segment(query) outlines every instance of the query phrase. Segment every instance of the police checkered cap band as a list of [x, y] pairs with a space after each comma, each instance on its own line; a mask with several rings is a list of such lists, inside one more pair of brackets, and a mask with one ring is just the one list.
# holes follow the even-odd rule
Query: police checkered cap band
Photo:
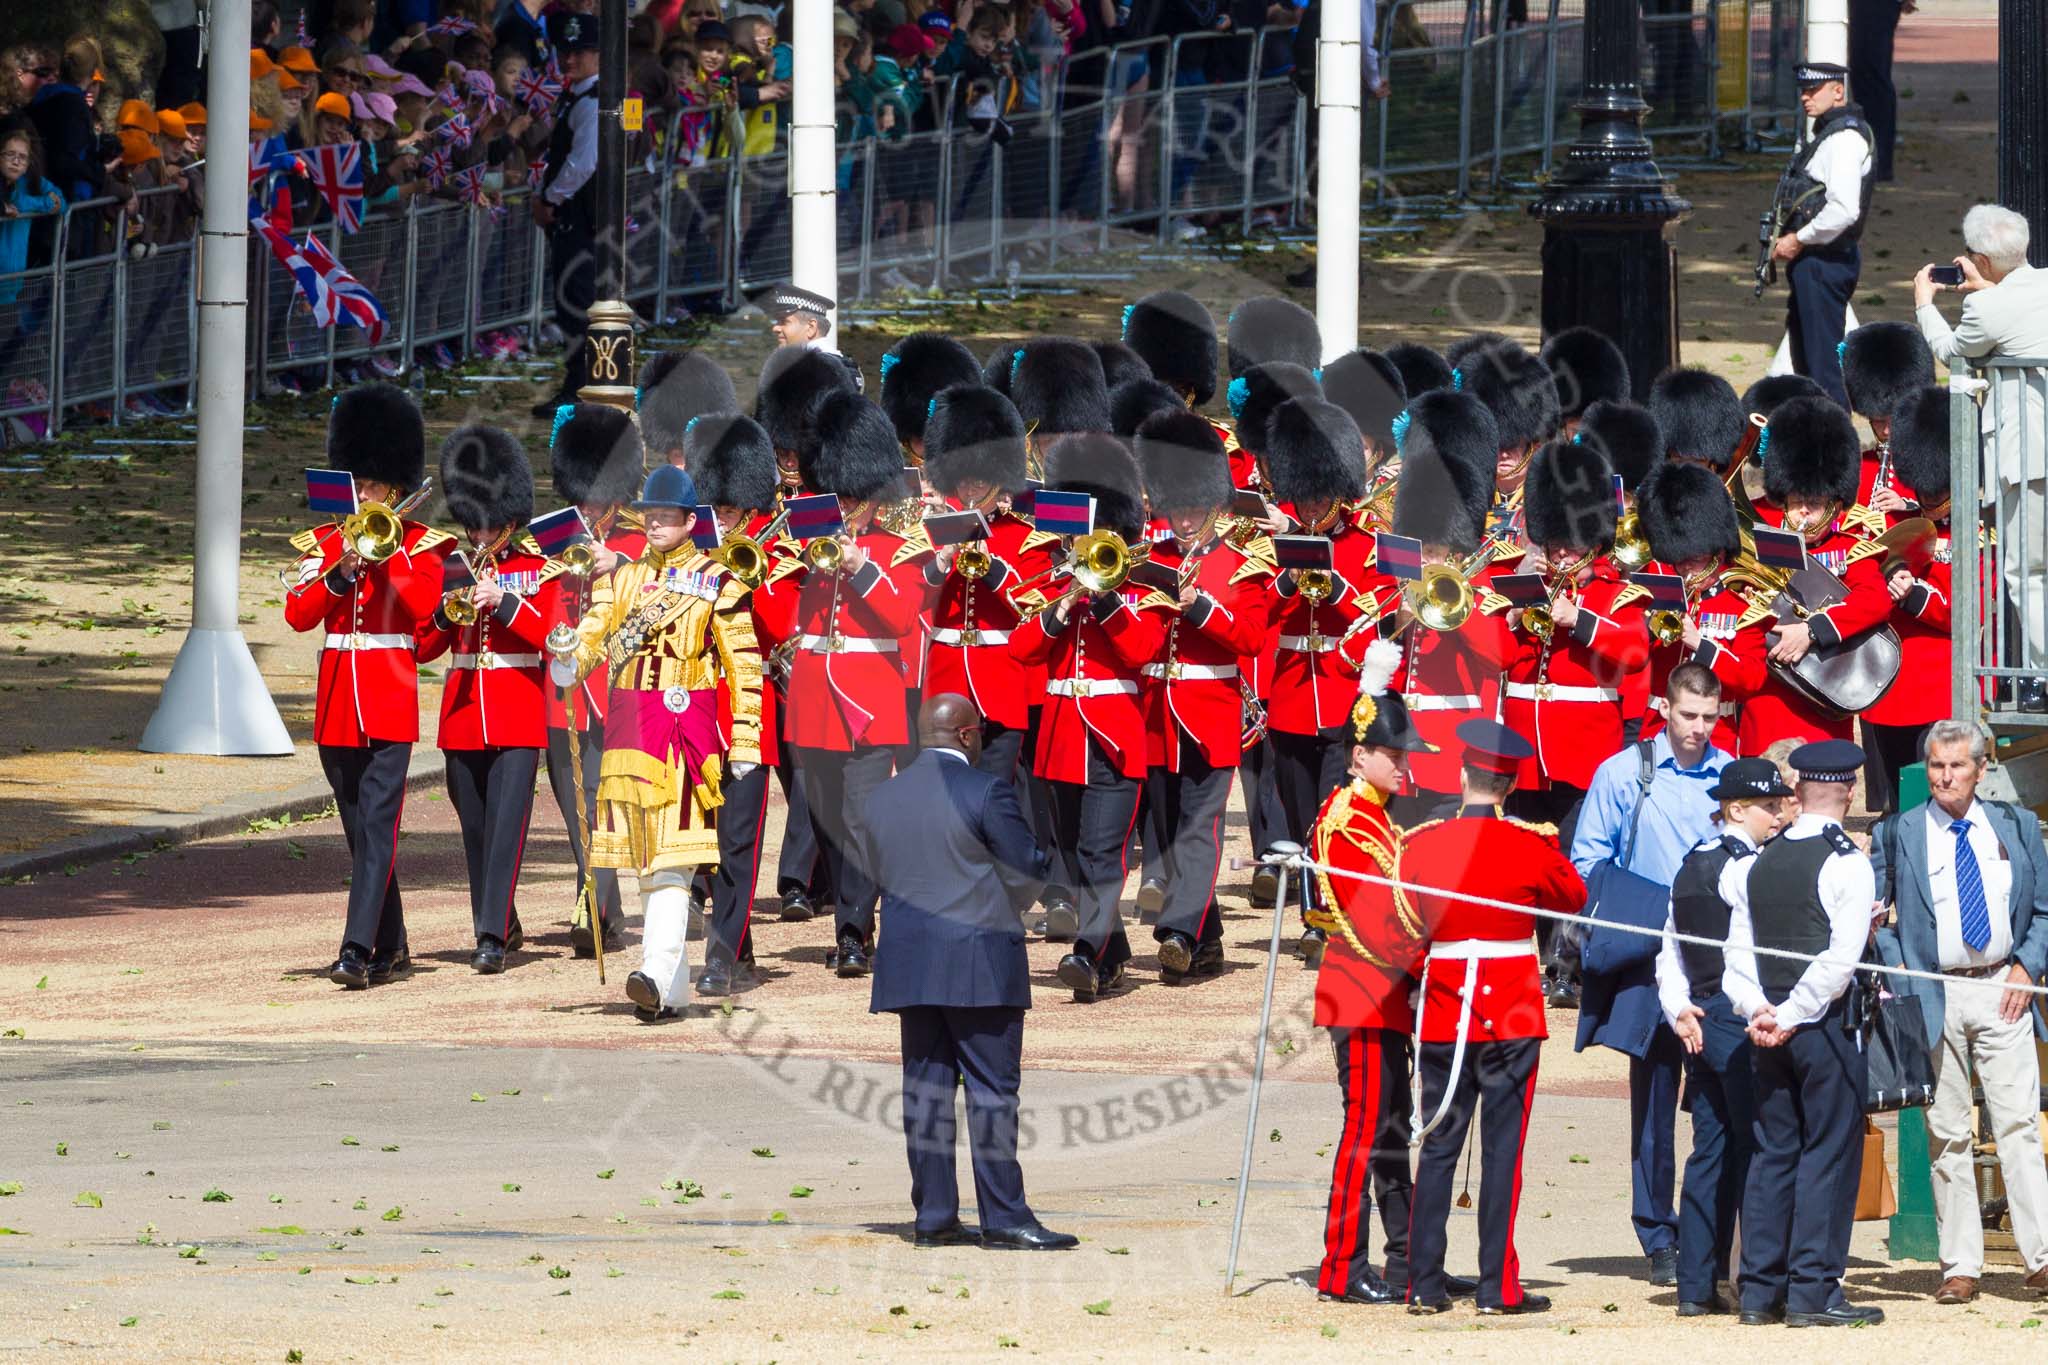
[[777, 313], [802, 312], [814, 313], [823, 316], [833, 307], [830, 300], [812, 292], [791, 286], [776, 289], [772, 297], [773, 308]]
[[1848, 73], [1846, 67], [1830, 63], [1802, 63], [1797, 67], [1795, 78], [1797, 84], [1804, 85], [1817, 84], [1833, 81], [1846, 81]]
[[1820, 783], [1853, 783], [1857, 776], [1857, 768], [1850, 768], [1845, 770], [1814, 770], [1800, 769], [1799, 776], [1804, 781]]

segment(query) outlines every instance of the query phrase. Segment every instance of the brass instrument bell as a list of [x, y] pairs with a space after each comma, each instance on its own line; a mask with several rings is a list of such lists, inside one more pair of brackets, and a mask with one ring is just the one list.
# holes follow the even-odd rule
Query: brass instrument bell
[[1297, 588], [1301, 596], [1312, 604], [1320, 604], [1328, 600], [1335, 590], [1335, 579], [1329, 571], [1321, 569], [1302, 569], [1297, 576]]
[[1632, 572], [1640, 570], [1652, 560], [1653, 554], [1646, 538], [1641, 531], [1638, 512], [1632, 509], [1620, 516], [1616, 524], [1614, 543], [1610, 556], [1617, 565]]
[[1149, 547], [1136, 552], [1113, 530], [1097, 530], [1074, 540], [1072, 550], [1072, 578], [1082, 590], [1092, 594], [1116, 591], [1122, 587], [1136, 563], [1149, 556]]
[[1425, 565], [1421, 578], [1406, 585], [1404, 595], [1408, 608], [1421, 624], [1430, 629], [1445, 632], [1458, 630], [1470, 616], [1476, 600], [1470, 581], [1460, 569], [1444, 564]]
[[845, 552], [844, 547], [837, 538], [821, 537], [809, 541], [804, 547], [803, 558], [809, 568], [824, 573], [839, 573]]
[[451, 625], [462, 627], [474, 624], [478, 618], [479, 611], [471, 596], [471, 588], [465, 587], [450, 590], [443, 595], [440, 612]]
[[978, 581], [986, 577], [993, 569], [993, 558], [987, 549], [979, 545], [965, 545], [960, 548], [953, 561], [953, 567], [965, 580]]
[[1650, 612], [1646, 618], [1646, 624], [1652, 638], [1660, 645], [1669, 645], [1679, 642], [1683, 634], [1684, 614], [1676, 610], [1664, 609]]

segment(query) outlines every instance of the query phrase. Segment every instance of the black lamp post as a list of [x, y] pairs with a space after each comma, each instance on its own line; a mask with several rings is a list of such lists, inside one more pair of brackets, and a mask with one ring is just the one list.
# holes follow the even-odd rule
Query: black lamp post
[[595, 178], [597, 195], [595, 299], [584, 335], [588, 379], [578, 396], [582, 401], [604, 403], [632, 412], [637, 404], [633, 313], [626, 301], [626, 130], [624, 118], [628, 9], [627, 0], [601, 0], [600, 13], [598, 157]]
[[[1577, 105], [1582, 130], [1531, 212], [1543, 225], [1541, 319], [1545, 336], [1575, 325], [1592, 326], [1612, 338], [1628, 360], [1638, 400], [1658, 374], [1678, 361], [1676, 253], [1670, 230], [1691, 208], [1662, 176], [1641, 125], [1649, 107], [1638, 93], [1637, 0], [1587, 0], [1584, 24], [1584, 89]], [[2048, 0], [2007, 1], [2048, 5]]]
[[2037, 267], [2048, 266], [2048, 0], [2001, 0], [1999, 46], [1999, 201], [2027, 217], [2031, 228], [2030, 262]]

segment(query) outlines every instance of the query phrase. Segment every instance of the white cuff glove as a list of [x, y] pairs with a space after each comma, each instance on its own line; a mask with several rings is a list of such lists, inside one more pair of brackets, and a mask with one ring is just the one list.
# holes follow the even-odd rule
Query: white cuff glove
[[758, 764], [750, 762], [736, 762], [730, 765], [729, 773], [734, 781], [743, 780], [757, 768]]

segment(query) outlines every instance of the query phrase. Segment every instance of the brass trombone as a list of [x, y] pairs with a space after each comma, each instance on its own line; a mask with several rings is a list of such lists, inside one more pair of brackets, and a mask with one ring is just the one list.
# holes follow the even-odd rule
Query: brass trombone
[[1431, 630], [1445, 632], [1458, 630], [1469, 617], [1476, 603], [1476, 594], [1470, 581], [1470, 574], [1490, 561], [1501, 539], [1497, 535], [1486, 538], [1471, 555], [1451, 563], [1425, 565], [1420, 578], [1405, 584], [1403, 591], [1404, 604], [1417, 621]]
[[1614, 542], [1610, 557], [1620, 567], [1631, 572], [1640, 570], [1654, 558], [1651, 549], [1640, 528], [1639, 514], [1632, 508], [1619, 517], [1616, 524]]
[[758, 588], [765, 580], [770, 565], [766, 544], [777, 537], [786, 526], [789, 514], [786, 504], [756, 538], [740, 531], [725, 537], [718, 548], [710, 552], [708, 557], [721, 564], [750, 588]]
[[393, 507], [374, 501], [361, 503], [356, 511], [339, 522], [341, 536], [346, 548], [366, 562], [381, 563], [397, 553], [403, 543], [403, 517], [430, 496], [432, 479], [423, 480], [420, 487]]

